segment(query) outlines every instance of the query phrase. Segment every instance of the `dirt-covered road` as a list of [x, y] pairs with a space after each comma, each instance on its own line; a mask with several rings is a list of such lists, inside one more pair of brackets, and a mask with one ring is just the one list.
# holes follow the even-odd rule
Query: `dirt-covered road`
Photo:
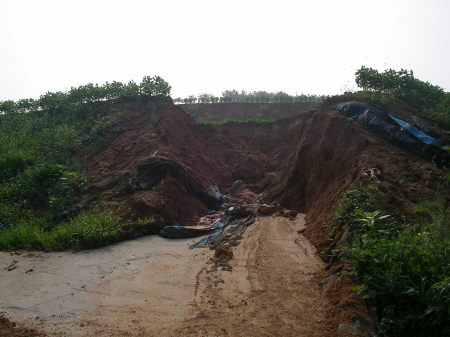
[[297, 234], [297, 230], [301, 230], [304, 224], [302, 216], [294, 221], [279, 217], [266, 217], [260, 219], [248, 230], [242, 243], [235, 249], [232, 272], [217, 271], [208, 273], [208, 268], [201, 271], [198, 277], [198, 285], [191, 310], [193, 318], [184, 322], [184, 327], [178, 330], [181, 335], [195, 335], [196, 330], [202, 336], [323, 336], [321, 325], [324, 316], [321, 295], [315, 275], [322, 269], [322, 261], [315, 256], [314, 249], [303, 236]]
[[225, 271], [215, 267], [211, 260], [214, 251], [206, 249], [187, 249], [195, 240], [169, 240], [154, 236], [146, 237], [97, 250], [74, 253], [1, 253], [0, 290], [1, 309], [6, 317], [28, 327], [33, 327], [50, 335], [65, 336], [219, 336], [322, 336], [323, 311], [321, 293], [316, 276], [324, 265], [314, 253], [314, 249], [298, 231], [304, 228], [303, 216], [299, 216], [292, 222], [285, 217], [260, 217], [246, 232], [240, 244], [233, 248], [232, 271]]

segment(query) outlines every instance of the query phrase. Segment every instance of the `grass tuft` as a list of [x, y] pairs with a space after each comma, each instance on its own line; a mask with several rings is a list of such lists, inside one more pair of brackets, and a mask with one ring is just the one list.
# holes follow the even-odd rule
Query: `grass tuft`
[[124, 233], [122, 223], [122, 219], [114, 215], [108, 211], [103, 211], [97, 212], [90, 210], [48, 231], [44, 230], [45, 226], [41, 219], [36, 219], [23, 220], [17, 225], [8, 227], [0, 232], [0, 250], [30, 249], [57, 250], [70, 248], [81, 249], [101, 247], [119, 241], [122, 237]]

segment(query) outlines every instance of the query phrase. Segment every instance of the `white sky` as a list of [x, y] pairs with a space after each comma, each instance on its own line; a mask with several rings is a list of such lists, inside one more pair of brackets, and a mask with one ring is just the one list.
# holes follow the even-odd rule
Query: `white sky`
[[139, 83], [144, 75], [159, 75], [172, 86], [172, 98], [185, 97], [206, 92], [220, 96], [224, 90], [269, 91], [284, 91], [290, 94], [340, 94], [346, 87], [355, 88], [353, 73], [363, 65], [383, 71], [388, 68], [413, 70], [416, 77], [450, 91], [450, 0], [310, 0], [306, 1], [232, 0], [223, 1], [179, 0], [118, 1], [112, 0], [0, 0], [0, 100], [28, 98], [37, 98], [48, 91], [66, 91], [71, 87], [93, 83], [103, 84], [107, 81], [127, 82], [132, 79]]

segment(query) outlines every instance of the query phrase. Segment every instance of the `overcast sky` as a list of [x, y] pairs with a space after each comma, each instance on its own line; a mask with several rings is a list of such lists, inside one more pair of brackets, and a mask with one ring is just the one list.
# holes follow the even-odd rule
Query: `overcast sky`
[[251, 91], [284, 91], [290, 94], [339, 94], [346, 88], [355, 88], [353, 73], [363, 65], [383, 71], [388, 68], [413, 70], [416, 77], [450, 91], [450, 0], [351, 0], [266, 1], [262, 0], [192, 1], [76, 0], [0, 0], [0, 100], [28, 98], [36, 98], [49, 91], [67, 91], [72, 87], [92, 83], [103, 84], [107, 81], [140, 82], [143, 76], [159, 75], [172, 85], [172, 98], [209, 93], [220, 95], [225, 90], [233, 89]]

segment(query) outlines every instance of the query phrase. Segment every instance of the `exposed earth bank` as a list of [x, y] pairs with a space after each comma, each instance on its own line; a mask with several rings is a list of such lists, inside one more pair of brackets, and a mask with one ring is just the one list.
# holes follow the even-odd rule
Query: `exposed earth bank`
[[185, 104], [177, 104], [179, 106], [197, 120], [218, 122], [222, 122], [226, 120], [244, 120], [248, 118], [272, 121], [288, 117], [310, 111], [318, 108], [321, 104], [321, 102], [297, 102], [275, 103], [237, 103]]
[[[169, 175], [150, 189], [135, 189], [132, 184], [138, 166], [156, 156], [165, 157], [179, 164], [207, 190], [216, 185], [228, 203], [278, 203], [282, 207], [306, 214], [304, 232], [297, 220], [260, 217], [245, 234], [241, 244], [234, 250], [232, 271], [191, 273], [198, 267], [186, 268], [199, 261], [203, 268], [208, 268], [207, 260], [214, 254], [208, 250], [205, 256], [197, 256], [185, 244], [181, 246], [191, 258], [182, 261], [187, 273], [186, 282], [191, 288], [179, 295], [189, 303], [188, 307], [178, 308], [180, 320], [161, 321], [162, 330], [147, 325], [148, 315], [166, 315], [158, 309], [158, 304], [151, 306], [145, 315], [139, 314], [135, 324], [126, 320], [119, 324], [129, 324], [130, 333], [152, 332], [165, 337], [172, 330], [178, 334], [208, 336], [240, 335], [242, 331], [251, 331], [254, 336], [378, 336], [380, 330], [363, 299], [349, 288], [357, 284], [344, 262], [333, 255], [333, 249], [339, 247], [347, 233], [340, 228], [333, 228], [330, 215], [342, 198], [339, 193], [357, 182], [379, 184], [380, 190], [386, 192], [388, 209], [408, 213], [414, 203], [435, 195], [438, 189], [446, 196], [448, 186], [435, 166], [369, 131], [326, 103], [320, 109], [268, 123], [229, 124], [213, 127], [200, 126], [179, 107], [170, 103], [155, 113], [143, 106], [117, 106], [111, 115], [112, 128], [104, 137], [80, 150], [74, 157], [84, 168], [89, 184], [78, 206], [86, 208], [94, 201], [115, 207], [121, 217], [135, 221], [154, 216], [158, 221], [154, 232], [168, 224], [194, 225], [209, 211], [205, 205], [188, 191], [180, 181]], [[164, 270], [145, 269], [139, 282], [143, 294], [150, 294], [146, 274], [165, 273]], [[16, 321], [23, 319], [19, 311], [13, 311], [14, 303], [4, 304], [2, 296], [2, 309]], [[112, 323], [101, 328], [110, 334], [120, 328]], [[128, 302], [125, 296], [123, 305], [133, 311], [138, 302]], [[231, 185], [238, 180], [243, 182], [230, 194]], [[104, 310], [112, 312], [113, 305], [105, 301]], [[85, 314], [92, 316], [99, 314], [87, 308]], [[47, 324], [40, 326], [41, 330], [52, 331]], [[378, 172], [375, 177], [367, 173], [374, 169]], [[173, 241], [173, 249], [178, 251], [177, 241]], [[104, 260], [99, 260], [92, 265], [101, 265]], [[170, 289], [166, 296], [175, 295]], [[315, 247], [311, 249], [306, 239]]]

